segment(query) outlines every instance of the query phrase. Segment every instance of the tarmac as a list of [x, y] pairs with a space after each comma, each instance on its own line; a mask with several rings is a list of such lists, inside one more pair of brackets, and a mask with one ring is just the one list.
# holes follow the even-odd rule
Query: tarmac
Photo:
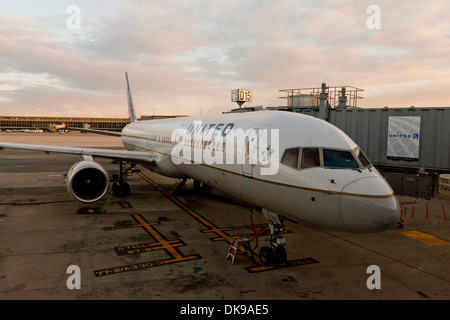
[[[246, 203], [217, 192], [201, 192], [193, 189], [191, 180], [178, 193], [172, 193], [178, 180], [164, 177], [140, 167], [141, 172], [128, 177], [132, 193], [130, 197], [109, 195], [100, 212], [85, 211], [66, 193], [65, 174], [79, 158], [70, 155], [6, 149], [0, 152], [0, 300], [278, 300], [447, 300], [450, 296], [449, 258], [450, 254], [450, 199], [445, 192], [429, 200], [399, 196], [403, 209], [403, 224], [381, 233], [371, 234], [356, 234], [325, 230], [301, 223], [286, 221], [287, 263], [278, 267], [262, 267], [256, 258], [260, 247], [267, 243], [268, 236], [259, 237], [259, 243], [252, 242], [245, 252], [238, 252], [233, 262], [226, 258], [233, 238], [253, 235], [253, 230], [267, 223], [261, 214], [254, 215], [251, 223], [250, 209]], [[123, 149], [120, 138], [88, 134], [53, 134], [7, 133], [1, 132], [0, 141], [10, 142]], [[109, 170], [117, 170], [119, 166], [107, 160], [97, 160]]]

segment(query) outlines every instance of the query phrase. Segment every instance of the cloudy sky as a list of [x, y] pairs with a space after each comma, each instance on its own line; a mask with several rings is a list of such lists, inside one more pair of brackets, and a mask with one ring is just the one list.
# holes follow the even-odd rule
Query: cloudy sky
[[[149, 1], [63, 0], [0, 0], [0, 115], [83, 116], [126, 117], [126, 88], [124, 74], [128, 70], [137, 114], [215, 114], [237, 106], [229, 101], [231, 89], [253, 89], [253, 101], [250, 105], [277, 106], [285, 103], [279, 90], [288, 88], [319, 87], [323, 81], [330, 86], [348, 85], [364, 89], [359, 106], [368, 107], [450, 106], [450, 0], [407, 1], [365, 0], [356, 1], [342, 0], [220, 0]], [[375, 4], [379, 12], [370, 9]]]

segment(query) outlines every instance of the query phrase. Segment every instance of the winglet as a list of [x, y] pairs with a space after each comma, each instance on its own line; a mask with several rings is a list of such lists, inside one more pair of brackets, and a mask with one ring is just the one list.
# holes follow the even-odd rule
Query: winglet
[[130, 122], [137, 122], [136, 115], [132, 99], [130, 88], [127, 71], [125, 74], [127, 85], [127, 90], [128, 104], [129, 118]]

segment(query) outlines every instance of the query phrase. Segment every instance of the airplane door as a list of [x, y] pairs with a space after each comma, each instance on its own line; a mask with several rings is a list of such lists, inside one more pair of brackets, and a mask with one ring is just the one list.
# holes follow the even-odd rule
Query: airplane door
[[242, 164], [242, 173], [244, 176], [253, 177], [253, 168], [254, 168], [256, 164], [257, 154], [256, 155], [257, 150], [259, 131], [257, 128], [253, 134], [249, 134], [245, 139], [244, 152], [244, 160]]

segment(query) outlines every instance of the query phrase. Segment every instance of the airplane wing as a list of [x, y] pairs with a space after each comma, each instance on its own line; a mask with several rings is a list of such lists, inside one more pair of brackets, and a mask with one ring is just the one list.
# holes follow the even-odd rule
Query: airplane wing
[[83, 132], [99, 134], [105, 135], [116, 136], [121, 137], [122, 136], [121, 132], [116, 132], [103, 130], [93, 129], [80, 128], [72, 127], [63, 127], [58, 129], [59, 130], [73, 130]]
[[149, 166], [155, 166], [159, 157], [156, 152], [146, 152], [138, 151], [118, 150], [91, 148], [85, 148], [67, 147], [42, 145], [11, 143], [6, 143], [0, 142], [0, 150], [6, 148], [27, 150], [57, 153], [61, 153], [85, 156], [104, 158], [120, 161], [129, 161]]

